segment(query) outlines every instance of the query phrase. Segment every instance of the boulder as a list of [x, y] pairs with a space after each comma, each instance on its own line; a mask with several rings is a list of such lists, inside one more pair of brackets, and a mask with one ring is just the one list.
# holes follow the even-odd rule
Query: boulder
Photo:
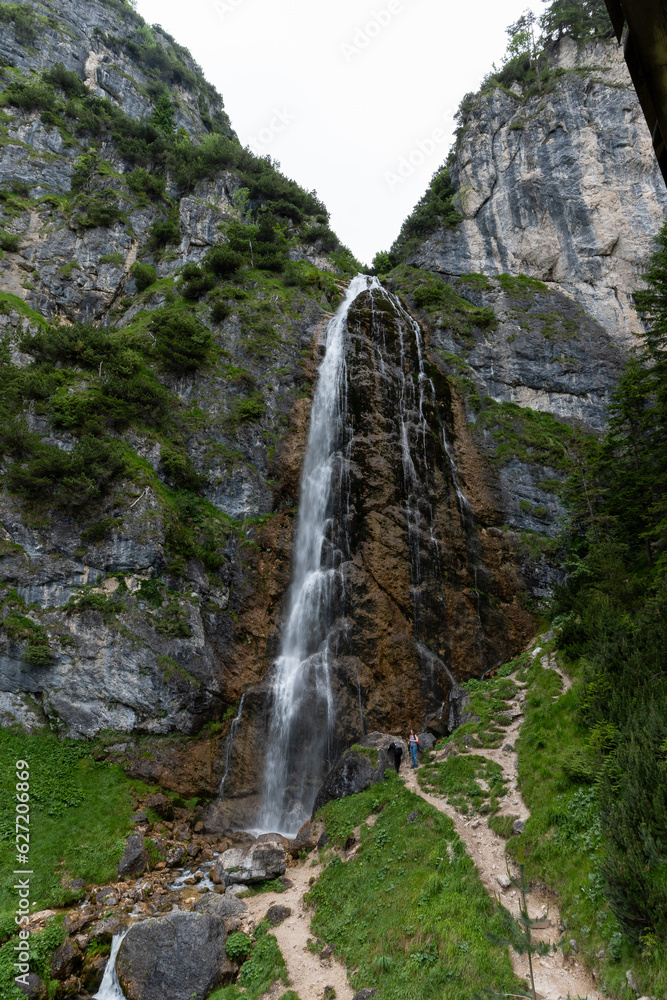
[[31, 972], [27, 974], [27, 983], [21, 983], [17, 986], [25, 996], [30, 1000], [46, 1000], [47, 995], [47, 991], [45, 986], [41, 979], [34, 973]]
[[523, 833], [525, 828], [525, 821], [517, 819], [513, 822], [512, 831], [514, 835], [519, 835]]
[[89, 932], [90, 939], [106, 943], [110, 943], [115, 935], [122, 933], [127, 926], [127, 919], [113, 915], [93, 924]]
[[144, 846], [144, 838], [139, 835], [129, 835], [126, 840], [126, 844], [124, 853], [119, 863], [117, 873], [119, 879], [125, 876], [141, 874], [148, 868], [149, 862], [149, 858]]
[[287, 906], [279, 904], [270, 906], [265, 917], [272, 926], [277, 926], [284, 921], [287, 917], [291, 916], [292, 912], [291, 908]]
[[66, 980], [82, 964], [82, 955], [80, 949], [71, 939], [66, 939], [56, 950], [53, 956], [51, 966], [51, 975], [53, 979]]
[[400, 739], [395, 736], [374, 732], [369, 734], [348, 750], [338, 759], [317, 794], [313, 808], [312, 816], [329, 801], [336, 800], [361, 791], [384, 779], [386, 768], [394, 768], [393, 755], [387, 748]]
[[166, 858], [166, 865], [170, 868], [176, 868], [180, 866], [186, 855], [186, 851], [184, 847], [178, 845], [167, 851]]
[[228, 885], [240, 883], [245, 885], [265, 881], [285, 874], [286, 866], [286, 850], [283, 842], [284, 838], [255, 841], [248, 847], [231, 848], [216, 861], [216, 871], [223, 884]]
[[296, 859], [303, 852], [308, 853], [317, 847], [318, 833], [312, 821], [308, 819], [299, 830], [295, 838], [289, 842], [288, 850], [292, 857]]
[[436, 737], [429, 731], [418, 734], [420, 750], [425, 751], [431, 750], [435, 747], [436, 741]]
[[164, 794], [158, 793], [149, 797], [144, 804], [146, 809], [150, 809], [158, 815], [162, 819], [166, 821], [171, 821], [174, 817], [174, 810], [171, 800]]
[[213, 991], [231, 980], [234, 969], [225, 952], [227, 934], [223, 921], [209, 914], [175, 911], [162, 918], [152, 918], [132, 926], [121, 945], [116, 964], [120, 984], [128, 1000], [205, 1000]]
[[228, 934], [239, 930], [243, 930], [251, 933], [254, 929], [254, 922], [247, 907], [244, 902], [233, 895], [209, 893], [195, 902], [194, 911], [207, 914], [222, 920]]

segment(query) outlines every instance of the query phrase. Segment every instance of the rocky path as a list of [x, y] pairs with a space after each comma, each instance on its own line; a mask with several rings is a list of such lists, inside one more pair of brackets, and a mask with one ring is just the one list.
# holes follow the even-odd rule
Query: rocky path
[[[310, 880], [319, 877], [322, 871], [322, 865], [313, 866], [309, 859], [293, 867], [288, 868], [287, 875], [292, 882], [292, 887], [279, 894], [264, 894], [244, 899], [253, 919], [257, 923], [263, 918], [270, 906], [277, 905], [289, 907], [292, 914], [270, 932], [275, 935], [286, 963], [291, 989], [295, 991], [301, 1000], [322, 1000], [326, 987], [331, 986], [335, 991], [336, 1000], [353, 1000], [353, 991], [348, 981], [346, 967], [334, 958], [325, 959], [307, 949], [307, 940], [312, 937], [310, 930], [311, 911], [304, 902], [304, 894], [308, 892]], [[278, 982], [269, 995], [269, 1000], [277, 1000], [287, 988]]]
[[[508, 861], [505, 851], [505, 840], [488, 827], [485, 817], [465, 817], [440, 796], [423, 791], [417, 781], [418, 772], [405, 765], [401, 772], [407, 787], [437, 809], [450, 817], [478, 870], [483, 884], [516, 918], [520, 911], [520, 894], [507, 877]], [[550, 1000], [564, 1000], [569, 997], [586, 997], [590, 1000], [602, 1000], [593, 978], [576, 960], [567, 959], [559, 949], [545, 956], [533, 955], [533, 968], [536, 991]], [[523, 721], [522, 707], [525, 696], [521, 685], [513, 674], [512, 678], [520, 689], [512, 723], [507, 729], [504, 745], [513, 749], [469, 749], [469, 753], [484, 757], [500, 764], [508, 790], [500, 805], [499, 814], [512, 815], [524, 820], [531, 814], [518, 791], [518, 760], [515, 746]], [[537, 890], [527, 896], [528, 913], [538, 924], [533, 931], [533, 940], [555, 945], [561, 939], [560, 920], [555, 894]], [[510, 948], [513, 967], [517, 975], [529, 979], [528, 955], [519, 955]], [[563, 681], [563, 694], [572, 684], [552, 659], [542, 657], [543, 667], [556, 670]], [[447, 756], [442, 751], [431, 756], [431, 760], [442, 761]], [[519, 874], [510, 861], [509, 869], [513, 878]]]

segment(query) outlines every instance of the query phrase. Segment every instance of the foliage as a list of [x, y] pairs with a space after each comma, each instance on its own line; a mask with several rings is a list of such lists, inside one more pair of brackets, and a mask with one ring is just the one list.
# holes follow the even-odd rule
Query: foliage
[[181, 309], [170, 307], [166, 307], [154, 312], [151, 327], [155, 336], [156, 353], [166, 368], [176, 372], [191, 372], [202, 366], [209, 357], [212, 345], [211, 335], [193, 315]]
[[[439, 764], [426, 764], [419, 770], [419, 784], [428, 791], [434, 790], [447, 796], [447, 800], [462, 814], [467, 814], [470, 808], [481, 813], [496, 812], [498, 808], [497, 799], [505, 794], [502, 770], [498, 764], [478, 755], [456, 755]], [[486, 789], [475, 779], [479, 778], [485, 783]]]
[[[474, 865], [454, 831], [451, 821], [404, 788], [397, 776], [388, 772], [384, 782], [356, 795], [329, 803], [319, 814], [337, 843], [361, 823], [361, 847], [353, 859], [343, 863], [338, 857], [331, 860], [308, 897], [316, 907], [312, 931], [335, 947], [337, 956], [355, 971], [351, 977], [353, 989], [376, 988], [389, 1000], [410, 996], [416, 1000], [445, 995], [455, 1000], [470, 997], [471, 991], [487, 983], [508, 994], [519, 992], [506, 949], [489, 944], [484, 931], [499, 929], [500, 912], [483, 888]], [[373, 827], [363, 823], [369, 813], [380, 813]], [[419, 819], [408, 826], [407, 817], [416, 809]]]
[[13, 25], [18, 43], [31, 46], [35, 41], [43, 24], [43, 19], [38, 16], [32, 8], [23, 3], [0, 3], [0, 22]]
[[156, 270], [153, 266], [139, 262], [135, 262], [130, 269], [130, 273], [134, 277], [136, 286], [138, 292], [142, 292], [157, 280], [157, 274]]
[[454, 227], [463, 219], [454, 203], [455, 192], [447, 166], [442, 166], [434, 175], [427, 190], [403, 224], [398, 237], [393, 244], [388, 255], [391, 265], [395, 267], [404, 262], [426, 237], [438, 229]]
[[229, 935], [225, 945], [226, 954], [233, 963], [240, 964], [248, 957], [252, 949], [252, 942], [249, 936], [242, 932], [236, 932]]
[[[284, 959], [274, 935], [267, 933], [268, 925], [265, 921], [259, 924], [255, 932], [255, 939], [250, 955], [243, 963], [237, 985], [228, 986], [214, 992], [207, 1000], [256, 1000], [270, 991], [273, 984], [279, 982], [286, 986], [288, 982]], [[234, 938], [245, 935], [233, 934]]]
[[0, 227], [0, 250], [7, 252], [18, 252], [20, 245], [20, 236], [16, 234], [10, 234]]
[[15, 784], [16, 760], [27, 760], [30, 766], [31, 827], [39, 832], [31, 841], [31, 899], [37, 910], [50, 906], [63, 906], [79, 898], [64, 885], [72, 879], [83, 878], [89, 884], [103, 884], [113, 879], [124, 848], [124, 838], [131, 830], [133, 796], [142, 792], [145, 786], [127, 779], [119, 767], [97, 762], [92, 757], [90, 744], [81, 741], [61, 739], [50, 733], [30, 734], [0, 728], [0, 840], [5, 846], [0, 863], [0, 913], [14, 912], [16, 903], [9, 876], [15, 865], [8, 844], [14, 837]]
[[566, 34], [578, 41], [598, 37], [608, 37], [612, 32], [609, 14], [604, 0], [552, 0], [539, 20], [544, 36], [550, 39], [559, 38]]

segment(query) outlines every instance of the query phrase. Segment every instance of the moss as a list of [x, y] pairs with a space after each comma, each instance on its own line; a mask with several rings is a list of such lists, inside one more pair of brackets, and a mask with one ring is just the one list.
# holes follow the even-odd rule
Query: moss
[[354, 752], [355, 753], [360, 754], [368, 758], [374, 768], [377, 769], [378, 765], [378, 749], [373, 747], [366, 747], [356, 744], [349, 748], [349, 749], [346, 753]]

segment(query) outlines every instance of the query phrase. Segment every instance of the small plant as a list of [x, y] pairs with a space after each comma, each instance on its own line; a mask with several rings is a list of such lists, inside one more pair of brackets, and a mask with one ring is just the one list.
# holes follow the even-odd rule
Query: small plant
[[252, 950], [252, 942], [249, 936], [242, 932], [235, 932], [228, 937], [225, 946], [226, 953], [230, 960], [236, 964], [242, 964], [248, 957]]

